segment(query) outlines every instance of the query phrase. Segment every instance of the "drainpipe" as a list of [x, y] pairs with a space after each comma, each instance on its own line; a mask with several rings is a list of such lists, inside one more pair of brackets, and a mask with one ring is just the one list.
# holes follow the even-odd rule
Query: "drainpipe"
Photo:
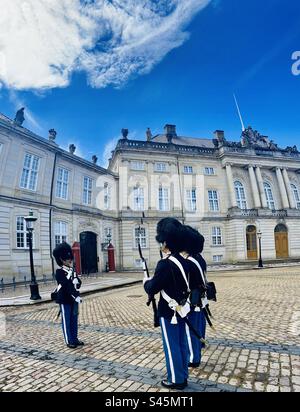
[[181, 178], [180, 171], [179, 162], [179, 158], [180, 157], [176, 156], [177, 164], [178, 175], [179, 181], [179, 189], [181, 205], [182, 214], [182, 218], [183, 222], [181, 223], [185, 224], [184, 209], [183, 197], [182, 192]]
[[53, 198], [54, 182], [55, 174], [57, 159], [57, 152], [55, 152], [54, 162], [53, 164], [52, 179], [51, 183], [50, 200], [49, 219], [49, 238], [50, 252], [50, 256], [52, 264], [52, 275], [54, 278], [54, 260], [52, 254], [52, 214]]

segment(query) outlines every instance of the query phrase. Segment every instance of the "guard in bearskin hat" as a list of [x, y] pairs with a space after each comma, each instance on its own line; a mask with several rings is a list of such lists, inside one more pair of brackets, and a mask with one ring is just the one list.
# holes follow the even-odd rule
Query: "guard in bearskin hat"
[[178, 220], [171, 218], [165, 218], [158, 223], [156, 240], [160, 243], [161, 251], [165, 257], [158, 262], [153, 278], [144, 277], [144, 288], [148, 295], [153, 296], [160, 292], [160, 299], [158, 305], [158, 313], [162, 334], [163, 345], [165, 356], [167, 372], [167, 378], [161, 382], [162, 386], [172, 389], [182, 390], [188, 385], [188, 367], [189, 359], [188, 344], [185, 329], [186, 324], [184, 319], [190, 311], [190, 307], [187, 300], [189, 291], [188, 278], [188, 262], [180, 253], [184, 248], [184, 233], [183, 226]]
[[69, 348], [75, 348], [84, 345], [84, 343], [78, 339], [78, 305], [82, 302], [79, 291], [82, 282], [77, 276], [76, 272], [73, 269], [73, 255], [71, 247], [66, 243], [59, 244], [54, 250], [53, 255], [59, 268], [56, 272], [57, 288], [56, 301], [60, 306], [60, 310], [62, 317], [62, 326], [64, 338], [66, 343]]
[[[206, 320], [204, 312], [208, 302], [206, 292], [206, 287], [207, 281], [206, 276], [207, 266], [205, 261], [201, 254], [203, 250], [205, 239], [197, 230], [189, 226], [185, 226], [184, 242], [185, 250], [182, 254], [187, 260], [189, 267], [191, 295], [190, 294], [191, 310], [188, 315], [188, 319], [197, 332], [205, 339], [206, 325]], [[186, 328], [186, 332], [189, 345], [189, 367], [199, 367], [201, 360], [201, 353], [203, 345], [187, 325]]]

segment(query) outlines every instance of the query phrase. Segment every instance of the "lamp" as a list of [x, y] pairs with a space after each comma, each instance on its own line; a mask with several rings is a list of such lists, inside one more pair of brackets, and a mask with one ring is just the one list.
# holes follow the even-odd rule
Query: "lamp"
[[262, 256], [261, 245], [262, 232], [259, 230], [257, 233], [258, 238], [259, 242], [259, 259], [258, 266], [259, 268], [263, 268]]
[[28, 216], [23, 218], [25, 219], [26, 224], [26, 228], [28, 235], [29, 248], [30, 258], [31, 278], [31, 282], [30, 287], [31, 295], [30, 299], [33, 300], [39, 300], [42, 298], [39, 294], [39, 290], [35, 275], [34, 269], [33, 256], [33, 247], [32, 243], [34, 227], [34, 224], [37, 220], [37, 218], [33, 216], [33, 212], [31, 211], [30, 211]]

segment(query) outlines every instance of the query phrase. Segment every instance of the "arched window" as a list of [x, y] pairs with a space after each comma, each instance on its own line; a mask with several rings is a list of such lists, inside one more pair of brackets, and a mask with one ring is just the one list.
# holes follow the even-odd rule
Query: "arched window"
[[275, 204], [273, 195], [271, 185], [269, 183], [265, 182], [264, 183], [264, 189], [267, 202], [267, 207], [270, 209], [274, 210], [275, 208]]
[[298, 188], [293, 184], [291, 184], [291, 187], [294, 197], [297, 209], [300, 209], [300, 198]]
[[236, 198], [237, 202], [237, 206], [241, 209], [247, 209], [247, 202], [244, 187], [242, 183], [238, 181], [237, 181], [234, 183], [235, 189]]

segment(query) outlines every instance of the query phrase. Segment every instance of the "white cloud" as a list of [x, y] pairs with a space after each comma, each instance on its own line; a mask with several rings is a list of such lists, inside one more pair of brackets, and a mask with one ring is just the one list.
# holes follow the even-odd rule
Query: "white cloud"
[[68, 86], [73, 71], [86, 71], [89, 83], [94, 87], [105, 87], [110, 84], [120, 86], [127, 82], [131, 77], [149, 72], [169, 51], [179, 46], [189, 37], [185, 29], [190, 20], [212, 0], [56, 0], [0, 0], [0, 80], [6, 87], [16, 89], [43, 89]]

